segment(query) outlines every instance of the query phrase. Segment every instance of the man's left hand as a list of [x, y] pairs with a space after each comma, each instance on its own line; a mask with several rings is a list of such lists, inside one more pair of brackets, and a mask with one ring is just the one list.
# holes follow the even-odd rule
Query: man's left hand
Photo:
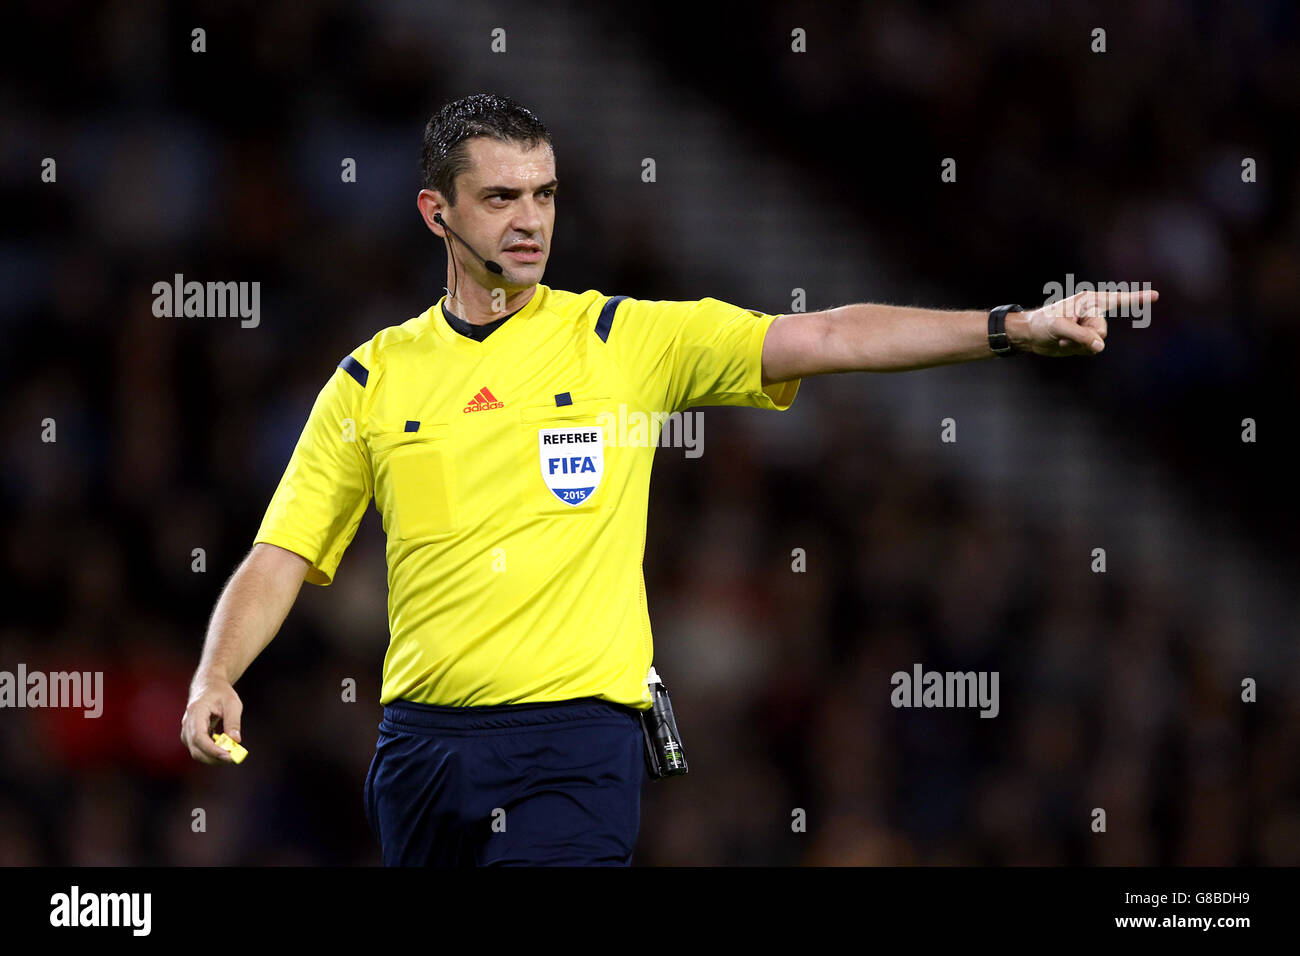
[[1097, 354], [1103, 350], [1107, 331], [1106, 313], [1133, 305], [1143, 305], [1158, 300], [1158, 291], [1145, 290], [1130, 292], [1104, 292], [1086, 291], [1020, 315], [1012, 314], [1007, 315], [1007, 331], [1015, 348], [1036, 354], [1054, 357]]

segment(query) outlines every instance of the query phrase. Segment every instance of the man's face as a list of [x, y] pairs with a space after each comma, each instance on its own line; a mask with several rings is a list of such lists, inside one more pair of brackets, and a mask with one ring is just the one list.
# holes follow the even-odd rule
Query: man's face
[[451, 228], [467, 240], [479, 254], [501, 264], [505, 272], [499, 277], [487, 271], [480, 260], [468, 253], [461, 259], [487, 287], [527, 288], [541, 281], [548, 260], [555, 215], [556, 174], [553, 151], [543, 142], [530, 150], [520, 143], [503, 142], [487, 137], [473, 137], [466, 144], [471, 166], [456, 179], [457, 202], [443, 213]]

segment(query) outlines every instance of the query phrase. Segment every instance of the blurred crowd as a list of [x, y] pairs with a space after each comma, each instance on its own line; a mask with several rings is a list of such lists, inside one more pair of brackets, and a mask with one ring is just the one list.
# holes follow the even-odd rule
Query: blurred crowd
[[[9, 5], [0, 107], [0, 314], [8, 356], [0, 487], [5, 513], [0, 669], [103, 670], [106, 698], [99, 720], [60, 710], [0, 711], [0, 864], [378, 864], [360, 790], [374, 746], [386, 629], [383, 531], [371, 510], [329, 588], [307, 586], [280, 633], [239, 684], [249, 760], [237, 769], [195, 765], [177, 738], [188, 684], [219, 589], [248, 548], [316, 393], [342, 356], [378, 331], [420, 313], [442, 295], [444, 256], [414, 211], [420, 137], [427, 115], [452, 96], [434, 60], [387, 34], [364, 3], [202, 6], [209, 33], [236, 36], [201, 62], [187, 55], [190, 18], [163, 4]], [[670, 685], [693, 772], [647, 786], [637, 864], [1300, 864], [1300, 695], [1278, 691], [1241, 703], [1243, 632], [1230, 607], [1207, 610], [1170, 587], [1158, 567], [1097, 576], [1079, 568], [1080, 529], [989, 509], [845, 409], [799, 438], [799, 455], [773, 453], [794, 438], [773, 412], [710, 408], [705, 455], [658, 451], [644, 564], [659, 667]], [[1162, 436], [1150, 450], [1179, 469], [1207, 509], [1228, 500], [1255, 544], [1288, 562], [1297, 524], [1278, 450], [1231, 460], [1242, 416], [1279, 436], [1295, 398], [1300, 228], [1300, 53], [1293, 5], [1137, 2], [1101, 8], [1027, 3], [784, 5], [765, 0], [734, 17], [671, 1], [624, 14], [667, 82], [696, 84], [724, 114], [770, 132], [772, 153], [806, 168], [811, 191], [861, 205], [862, 221], [927, 288], [938, 281], [957, 304], [1034, 299], [1024, 276], [1151, 281], [1179, 304], [1179, 322], [1125, 332], [1104, 391], [1085, 395], [1109, 430]], [[558, 232], [548, 286], [684, 299], [667, 262], [642, 246], [594, 248]], [[998, 670], [1001, 713], [890, 707], [890, 675], [917, 662], [938, 670]], [[262, 321], [155, 318], [151, 287], [174, 276], [262, 282]], [[604, 212], [575, 188], [560, 204], [561, 230], [599, 219]], [[936, 157], [958, 157], [958, 183], [941, 195]], [[1063, 364], [1041, 371], [1071, 389], [1097, 387]], [[340, 189], [338, 156], [356, 156], [365, 175]], [[809, 55], [784, 56], [794, 26], [808, 30]], [[1083, 56], [1096, 26], [1107, 28], [1107, 53]], [[38, 181], [44, 156], [58, 158], [57, 184]], [[1242, 158], [1256, 159], [1258, 181], [1241, 182]], [[1093, 808], [1106, 809], [1106, 833], [1092, 832]]]
[[[807, 170], [808, 193], [861, 210], [861, 225], [902, 263], [916, 285], [900, 290], [903, 298], [939, 287], [950, 292], [942, 306], [1044, 301], [1046, 282], [1149, 282], [1161, 291], [1163, 320], [1141, 330], [1116, 322], [1104, 378], [1077, 364], [1038, 363], [1040, 376], [1086, 395], [1116, 434], [1131, 436], [1178, 466], [1207, 510], [1230, 498], [1233, 514], [1294, 565], [1300, 510], [1275, 506], [1288, 485], [1287, 415], [1297, 402], [1300, 280], [1300, 7], [1290, 1], [1041, 3], [1020, 0], [755, 3], [740, 17], [727, 8], [668, 0], [651, 8], [609, 11], [605, 28], [636, 36], [679, 84], [710, 66], [708, 95], [732, 119], [744, 119], [756, 142]], [[1244, 416], [1270, 423], [1274, 439], [1235, 457]], [[955, 159], [956, 182], [940, 181], [941, 160]], [[806, 53], [791, 53], [795, 29], [802, 30]]]

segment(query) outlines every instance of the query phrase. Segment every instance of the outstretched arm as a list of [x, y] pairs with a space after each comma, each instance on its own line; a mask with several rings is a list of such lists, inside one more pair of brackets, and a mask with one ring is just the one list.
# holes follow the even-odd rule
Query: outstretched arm
[[[945, 311], [872, 304], [856, 304], [818, 312], [781, 315], [769, 328], [763, 347], [763, 385], [819, 374], [855, 371], [898, 372], [995, 357], [988, 344], [987, 311]], [[1036, 310], [1006, 315], [1006, 331], [1014, 348], [1046, 356], [1094, 355], [1102, 350], [1107, 333], [1105, 314], [1118, 308], [1154, 302], [1159, 296], [1155, 291], [1132, 292], [1084, 292]]]

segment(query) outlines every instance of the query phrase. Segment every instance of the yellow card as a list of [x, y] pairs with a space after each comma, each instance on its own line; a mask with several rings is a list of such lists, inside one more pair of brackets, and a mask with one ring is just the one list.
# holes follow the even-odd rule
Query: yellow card
[[213, 734], [213, 739], [217, 746], [227, 751], [231, 756], [234, 763], [239, 764], [247, 757], [248, 751], [225, 733]]

